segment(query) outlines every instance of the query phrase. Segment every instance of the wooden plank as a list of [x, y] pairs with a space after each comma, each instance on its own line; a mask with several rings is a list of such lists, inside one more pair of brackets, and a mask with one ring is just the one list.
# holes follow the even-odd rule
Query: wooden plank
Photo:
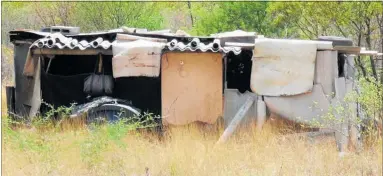
[[261, 39], [263, 40], [256, 40], [253, 54], [253, 58], [251, 78], [251, 87], [252, 91], [260, 95], [274, 96], [289, 95], [295, 95], [310, 92], [313, 86], [315, 63], [317, 48], [316, 44], [308, 41], [294, 40]]
[[314, 84], [318, 84], [322, 86], [323, 91], [327, 98], [330, 99], [332, 94], [335, 90], [334, 82], [334, 78], [338, 77], [338, 68], [337, 55], [337, 51], [318, 51], [316, 57], [315, 67], [315, 71]]
[[339, 52], [337, 53], [352, 54], [359, 54], [361, 50], [361, 48], [360, 47], [352, 46], [334, 46], [333, 50], [337, 50]]
[[112, 50], [110, 49], [107, 50], [103, 49], [87, 49], [83, 50], [75, 49], [58, 49], [40, 48], [36, 48], [31, 50], [34, 55], [97, 55], [100, 53], [104, 55], [112, 55]]
[[117, 34], [116, 39], [117, 40], [124, 41], [128, 41], [145, 40], [155, 42], [160, 42], [165, 43], [168, 41], [165, 39], [156, 38], [144, 37], [137, 36], [125, 34]]
[[247, 113], [250, 108], [253, 104], [254, 102], [254, 98], [251, 96], [249, 96], [246, 101], [241, 107], [236, 114], [233, 119], [230, 123], [228, 127], [226, 128], [224, 132], [221, 136], [217, 142], [217, 144], [223, 143], [227, 141], [228, 139], [234, 132], [240, 123]]
[[162, 105], [162, 113], [164, 125], [168, 124], [179, 125], [187, 124], [195, 121], [199, 121], [211, 124], [215, 123], [218, 118], [222, 117], [223, 109], [223, 88], [222, 53], [205, 53], [183, 52], [167, 52], [162, 55], [161, 60], [161, 83]]

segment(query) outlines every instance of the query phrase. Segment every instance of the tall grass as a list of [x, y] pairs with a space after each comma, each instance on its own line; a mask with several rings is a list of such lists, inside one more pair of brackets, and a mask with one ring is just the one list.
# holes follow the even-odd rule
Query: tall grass
[[382, 175], [382, 144], [381, 140], [371, 147], [364, 150], [360, 153], [351, 153], [342, 158], [338, 157], [333, 138], [324, 139], [318, 143], [312, 143], [299, 138], [284, 138], [280, 133], [282, 127], [278, 127], [268, 122], [260, 133], [250, 131], [238, 134], [227, 143], [223, 145], [215, 145], [220, 133], [207, 133], [196, 126], [169, 128], [162, 139], [157, 134], [146, 131], [137, 131], [135, 124], [127, 125], [123, 122], [88, 128], [40, 131], [35, 128], [24, 128], [12, 129], [7, 120], [3, 117], [3, 175], [10, 175], [144, 175], [148, 174], [155, 175], [300, 175]]

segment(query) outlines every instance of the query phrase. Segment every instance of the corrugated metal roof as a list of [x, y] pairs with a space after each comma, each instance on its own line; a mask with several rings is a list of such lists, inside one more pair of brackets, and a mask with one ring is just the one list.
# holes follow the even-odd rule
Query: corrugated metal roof
[[70, 37], [65, 36], [60, 33], [52, 33], [54, 34], [50, 34], [45, 37], [34, 42], [31, 46], [31, 48], [49, 48], [66, 49], [64, 48], [71, 49], [77, 49], [84, 50], [88, 48], [92, 48], [96, 49], [97, 48], [108, 49], [112, 46], [112, 42], [105, 40], [101, 37], [98, 37], [97, 39], [90, 41], [83, 40], [79, 41]]
[[182, 51], [199, 51], [197, 50], [204, 52], [208, 51], [217, 52], [222, 52], [227, 53], [231, 51], [235, 54], [237, 55], [240, 54], [241, 50], [241, 48], [239, 47], [222, 47], [219, 39], [215, 39], [213, 42], [206, 44], [200, 42], [198, 38], [194, 38], [193, 40], [186, 44], [182, 43], [184, 42], [179, 42], [175, 39], [174, 39], [166, 44], [167, 48], [171, 51], [175, 50]]

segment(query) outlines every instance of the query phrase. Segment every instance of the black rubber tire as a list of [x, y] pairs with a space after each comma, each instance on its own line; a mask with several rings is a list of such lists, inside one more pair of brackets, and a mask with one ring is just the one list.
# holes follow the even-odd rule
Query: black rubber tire
[[[136, 111], [140, 112], [140, 110], [130, 105], [127, 105], [130, 107], [135, 110], [131, 110], [124, 108], [122, 108], [112, 104], [107, 104], [97, 107], [94, 108], [89, 111], [87, 115], [87, 124], [93, 123], [112, 122], [118, 119], [123, 118], [128, 118], [133, 117], [138, 115], [140, 114], [134, 111]], [[121, 113], [121, 117], [115, 117], [117, 118], [111, 117], [107, 117], [107, 113], [114, 115]], [[99, 119], [100, 116], [106, 118], [105, 121]]]
[[316, 40], [323, 41], [331, 41], [333, 42], [333, 46], [353, 46], [353, 43], [351, 39], [343, 38], [345, 37], [329, 36], [321, 36]]

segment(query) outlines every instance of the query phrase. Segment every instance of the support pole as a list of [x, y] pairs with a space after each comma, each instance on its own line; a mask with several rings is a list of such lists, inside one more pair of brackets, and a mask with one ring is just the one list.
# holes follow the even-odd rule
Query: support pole
[[245, 116], [247, 112], [250, 108], [254, 102], [254, 98], [250, 96], [249, 96], [245, 103], [242, 106], [238, 111], [234, 117], [233, 119], [225, 130], [224, 132], [217, 142], [217, 144], [220, 144], [226, 142], [228, 139], [234, 132], [241, 121]]
[[257, 131], [261, 131], [262, 128], [265, 122], [266, 118], [266, 105], [264, 101], [263, 102], [261, 98], [258, 98], [257, 105], [257, 114], [256, 129]]

